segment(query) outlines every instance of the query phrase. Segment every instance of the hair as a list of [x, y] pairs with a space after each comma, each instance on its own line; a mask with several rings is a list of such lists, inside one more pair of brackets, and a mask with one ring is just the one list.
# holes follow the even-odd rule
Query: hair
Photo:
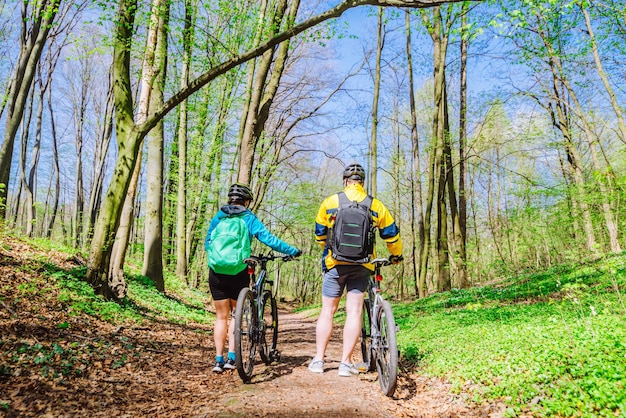
[[228, 200], [228, 204], [233, 204], [244, 205], [246, 201], [246, 199], [241, 198], [243, 197], [235, 196], [230, 196]]

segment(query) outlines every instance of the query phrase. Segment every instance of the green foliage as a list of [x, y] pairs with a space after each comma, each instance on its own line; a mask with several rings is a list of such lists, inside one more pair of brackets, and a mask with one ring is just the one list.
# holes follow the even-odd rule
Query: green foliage
[[[85, 272], [84, 268], [76, 269], [66, 272], [48, 264], [50, 271], [50, 277], [57, 279], [61, 289], [59, 300], [68, 305], [71, 313], [76, 314], [85, 313], [111, 323], [116, 324], [128, 321], [141, 323], [146, 318], [154, 319], [158, 318], [177, 323], [195, 322], [200, 323], [208, 323], [212, 322], [212, 316], [203, 307], [205, 295], [197, 291], [189, 290], [185, 298], [179, 297], [173, 291], [170, 295], [159, 292], [152, 281], [144, 276], [132, 276], [128, 278], [129, 289], [127, 298], [120, 302], [106, 301], [94, 294], [93, 290], [83, 279]], [[183, 287], [178, 283], [179, 291]]]
[[210, 324], [214, 316], [204, 309], [207, 295], [196, 290], [186, 288], [174, 277], [166, 277], [166, 284], [167, 294], [163, 294], [156, 289], [153, 282], [147, 277], [138, 275], [130, 277], [128, 281], [129, 288], [127, 301], [123, 304], [144, 315], [156, 319], [164, 319], [173, 323], [185, 323], [190, 322]]
[[555, 268], [544, 273], [514, 277], [499, 285], [440, 294], [413, 303], [396, 306], [394, 310], [400, 330], [399, 343], [404, 359], [419, 365], [429, 375], [445, 377], [453, 383], [454, 390], [468, 392], [475, 402], [503, 400], [508, 407], [507, 415], [514, 416], [531, 413], [540, 416], [619, 416], [626, 413], [626, 313], [622, 293], [626, 285], [626, 255], [620, 255], [590, 264]]

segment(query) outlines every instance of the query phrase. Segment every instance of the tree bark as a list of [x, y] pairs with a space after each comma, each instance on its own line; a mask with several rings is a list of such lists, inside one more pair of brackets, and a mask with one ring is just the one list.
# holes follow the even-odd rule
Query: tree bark
[[55, 184], [54, 187], [55, 192], [53, 199], [52, 209], [49, 216], [49, 220], [45, 236], [50, 239], [53, 230], [58, 210], [60, 194], [60, 167], [58, 149], [58, 144], [52, 99], [52, 94], [50, 88], [48, 91], [48, 98], [47, 103], [50, 116], [51, 130], [51, 136], [53, 148], [52, 153], [54, 172], [53, 176]]
[[371, 138], [369, 146], [370, 150], [370, 172], [369, 177], [370, 183], [368, 187], [371, 195], [376, 196], [377, 192], [377, 165], [378, 167], [377, 138], [379, 117], [378, 112], [381, 77], [381, 66], [382, 52], [384, 45], [384, 26], [383, 22], [384, 14], [383, 8], [379, 6], [378, 10], [377, 33], [377, 42], [376, 53], [375, 72], [373, 77], [374, 81], [374, 87], [371, 116]]
[[[183, 281], [187, 282], [187, 273], [189, 258], [189, 254], [187, 245], [188, 237], [186, 232], [187, 212], [186, 173], [187, 175], [187, 131], [188, 127], [187, 112], [187, 102], [185, 99], [180, 105], [178, 140], [178, 175], [176, 213], [177, 213], [176, 234], [176, 275]], [[188, 85], [190, 74], [190, 65], [192, 44], [195, 38], [193, 29], [195, 18], [196, 1], [185, 0], [185, 17], [183, 35], [183, 53], [181, 79], [181, 89], [183, 89]]]
[[467, 141], [466, 126], [467, 122], [466, 118], [467, 112], [467, 70], [466, 66], [467, 60], [468, 36], [467, 25], [468, 4], [463, 2], [462, 11], [462, 17], [461, 21], [462, 31], [460, 47], [461, 51], [460, 82], [459, 129], [459, 181], [458, 214], [453, 223], [455, 232], [456, 248], [459, 267], [457, 271], [458, 276], [457, 280], [459, 288], [466, 288], [470, 287], [467, 271], [467, 253], [466, 249], [467, 239], [467, 213], [465, 155], [466, 151], [465, 149]]
[[[164, 136], [163, 123], [161, 120], [148, 136], [147, 183], [146, 212], [144, 250], [144, 262], [142, 274], [153, 280], [157, 289], [164, 292], [162, 231], [163, 225], [163, 158]], [[167, 27], [169, 19], [169, 2], [162, 0], [154, 0], [153, 8], [157, 18], [155, 22], [157, 35], [154, 62], [155, 73], [150, 98], [150, 109], [154, 110], [162, 105], [164, 96], [163, 91], [165, 83], [167, 51]]]

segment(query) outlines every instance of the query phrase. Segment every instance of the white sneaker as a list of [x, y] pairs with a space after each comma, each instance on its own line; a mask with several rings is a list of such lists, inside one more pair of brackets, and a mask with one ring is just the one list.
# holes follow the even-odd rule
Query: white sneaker
[[342, 377], [350, 377], [359, 374], [359, 370], [351, 363], [344, 363], [342, 362], [339, 366], [338, 371], [338, 375]]
[[311, 362], [308, 367], [311, 372], [318, 373], [323, 373], [324, 371], [324, 364], [323, 360], [317, 360], [314, 358]]

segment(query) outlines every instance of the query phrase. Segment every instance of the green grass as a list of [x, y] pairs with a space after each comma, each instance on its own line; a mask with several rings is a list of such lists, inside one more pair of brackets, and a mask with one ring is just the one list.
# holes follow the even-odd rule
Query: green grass
[[211, 324], [215, 316], [204, 308], [209, 305], [207, 294], [187, 287], [171, 276], [166, 276], [166, 294], [159, 292], [152, 281], [145, 276], [137, 275], [127, 276], [128, 296], [119, 302], [108, 301], [94, 294], [92, 287], [83, 280], [85, 275], [85, 268], [79, 268], [65, 271], [51, 264], [44, 263], [45, 274], [56, 281], [60, 289], [59, 300], [67, 305], [73, 314], [85, 313], [111, 323], [121, 323], [129, 321], [137, 323], [141, 323], [147, 319], [152, 320], [162, 320], [174, 323], [190, 323]]
[[626, 290], [626, 256], [620, 255], [590, 264], [578, 266], [564, 266], [539, 274], [526, 275], [510, 279], [500, 285], [439, 294], [413, 303], [393, 306], [399, 329], [399, 344], [403, 358], [418, 365], [428, 375], [444, 377], [451, 381], [455, 391], [466, 390], [476, 402], [503, 400], [508, 407], [506, 415], [515, 416], [529, 412], [542, 416], [626, 416], [626, 311], [622, 291]]

